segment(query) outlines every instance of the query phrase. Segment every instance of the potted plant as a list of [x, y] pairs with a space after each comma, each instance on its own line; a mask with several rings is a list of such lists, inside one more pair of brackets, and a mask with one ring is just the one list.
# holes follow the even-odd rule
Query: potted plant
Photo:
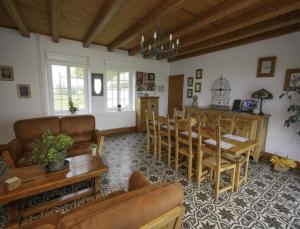
[[289, 157], [280, 157], [276, 155], [275, 155], [271, 158], [270, 162], [271, 161], [274, 167], [274, 170], [282, 172], [287, 172], [289, 168], [295, 168], [296, 166], [296, 162], [293, 160], [287, 158]]
[[92, 144], [91, 144], [90, 148], [92, 152], [93, 155], [96, 155], [98, 147], [98, 145], [94, 143]]
[[118, 111], [121, 111], [121, 104], [119, 104], [117, 105]]
[[36, 139], [32, 145], [33, 153], [32, 157], [34, 162], [44, 167], [46, 171], [51, 172], [58, 171], [64, 169], [66, 165], [65, 160], [67, 155], [67, 151], [73, 142], [72, 138], [66, 135], [62, 134], [56, 136], [52, 134], [50, 130], [46, 130], [41, 137]]
[[72, 99], [69, 99], [69, 112], [70, 110], [71, 114], [75, 114], [78, 109], [79, 108], [75, 107], [73, 102]]

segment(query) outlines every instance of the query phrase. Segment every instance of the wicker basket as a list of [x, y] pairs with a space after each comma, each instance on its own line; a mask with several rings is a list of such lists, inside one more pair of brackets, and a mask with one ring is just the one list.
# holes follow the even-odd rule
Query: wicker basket
[[276, 171], [283, 172], [287, 172], [289, 169], [289, 167], [283, 167], [275, 165], [274, 166], [274, 170]]

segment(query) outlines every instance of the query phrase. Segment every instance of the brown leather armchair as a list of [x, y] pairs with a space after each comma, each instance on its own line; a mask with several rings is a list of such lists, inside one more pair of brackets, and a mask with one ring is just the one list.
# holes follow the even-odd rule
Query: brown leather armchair
[[133, 229], [142, 228], [146, 229], [154, 228], [158, 229], [167, 228], [177, 229], [182, 228], [182, 219], [185, 209], [183, 205], [183, 191], [181, 185], [177, 183], [166, 183], [154, 185], [150, 184], [144, 176], [139, 172], [134, 172], [129, 179], [129, 185], [128, 192], [122, 191], [115, 192], [103, 198], [98, 199], [74, 209], [70, 212], [64, 215], [56, 214], [50, 215], [33, 222], [13, 227], [27, 229], [31, 228], [46, 229], [52, 229], [56, 228], [63, 229], [79, 228], [100, 229]]
[[72, 137], [74, 142], [69, 151], [69, 156], [74, 156], [89, 153], [90, 151], [89, 147], [93, 143], [99, 144], [102, 136], [99, 131], [95, 129], [95, 118], [91, 115], [80, 115], [76, 116], [65, 116], [61, 118], [53, 116], [54, 117], [48, 117], [28, 119], [16, 121], [14, 124], [14, 129], [16, 138], [1, 147], [1, 153], [10, 168], [28, 166], [33, 164], [31, 157], [32, 153], [32, 148], [31, 146], [35, 138], [41, 136], [46, 129], [50, 130], [54, 134], [58, 134], [62, 133]]

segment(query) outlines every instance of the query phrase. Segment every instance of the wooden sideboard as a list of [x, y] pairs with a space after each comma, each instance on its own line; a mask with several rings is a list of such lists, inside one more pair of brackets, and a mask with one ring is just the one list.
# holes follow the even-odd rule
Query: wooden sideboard
[[258, 142], [258, 146], [255, 149], [251, 154], [253, 158], [254, 162], [258, 162], [259, 158], [265, 151], [266, 138], [268, 126], [268, 122], [270, 115], [258, 115], [247, 113], [242, 113], [229, 111], [225, 111], [207, 108], [208, 107], [198, 107], [186, 106], [186, 113], [188, 118], [190, 113], [194, 112], [192, 113], [199, 112], [197, 113], [206, 112], [204, 113], [210, 112], [217, 113], [219, 116], [225, 113], [226, 114], [231, 113], [229, 114], [234, 115], [235, 118], [241, 117], [245, 117], [250, 119], [255, 120], [255, 124], [254, 129], [255, 140]]
[[137, 97], [136, 102], [136, 123], [137, 131], [142, 132], [143, 132], [146, 130], [146, 126], [145, 111], [147, 110], [149, 113], [153, 111], [155, 112], [155, 116], [158, 116], [159, 102], [159, 97], [146, 96], [142, 97]]

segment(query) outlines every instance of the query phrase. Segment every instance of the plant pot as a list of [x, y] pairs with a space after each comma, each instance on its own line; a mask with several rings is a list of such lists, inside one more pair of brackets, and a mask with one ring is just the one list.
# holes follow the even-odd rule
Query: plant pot
[[91, 151], [92, 155], [96, 155], [97, 151], [97, 148], [92, 148]]
[[283, 172], [287, 172], [289, 169], [289, 167], [283, 167], [275, 165], [274, 166], [274, 170], [276, 171]]
[[122, 108], [120, 107], [117, 108], [118, 111], [122, 111]]
[[62, 161], [54, 162], [50, 162], [45, 168], [46, 171], [49, 172], [55, 172], [60, 171], [66, 168], [67, 165], [68, 167], [68, 161], [66, 160], [60, 160]]

